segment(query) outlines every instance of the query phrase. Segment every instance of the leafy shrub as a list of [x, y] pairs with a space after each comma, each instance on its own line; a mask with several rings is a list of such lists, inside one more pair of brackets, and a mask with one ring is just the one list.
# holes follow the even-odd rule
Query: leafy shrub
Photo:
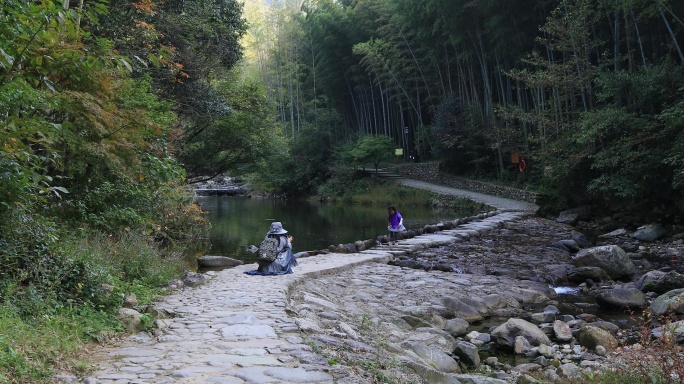
[[50, 261], [50, 250], [57, 240], [56, 228], [54, 223], [19, 206], [1, 217], [3, 222], [0, 226], [0, 279], [16, 278], [26, 282], [41, 280], [43, 270]]
[[158, 196], [162, 197], [154, 206], [152, 222], [149, 234], [152, 235], [155, 240], [167, 242], [172, 241], [198, 241], [206, 237], [206, 231], [210, 224], [204, 217], [206, 213], [202, 211], [198, 205], [192, 202], [187, 190], [178, 186], [168, 185], [158, 191]]

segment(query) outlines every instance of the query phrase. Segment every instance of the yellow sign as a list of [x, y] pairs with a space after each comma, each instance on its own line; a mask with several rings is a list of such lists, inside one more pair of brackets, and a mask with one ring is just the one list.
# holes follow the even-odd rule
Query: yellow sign
[[403, 150], [402, 148], [399, 148], [395, 149], [395, 155], [398, 156], [402, 156], [403, 154]]

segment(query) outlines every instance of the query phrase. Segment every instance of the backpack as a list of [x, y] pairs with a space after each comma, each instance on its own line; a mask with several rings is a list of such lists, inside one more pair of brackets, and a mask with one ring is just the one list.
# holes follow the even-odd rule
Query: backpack
[[273, 237], [266, 237], [261, 243], [258, 250], [258, 256], [257, 261], [272, 262], [275, 260], [278, 254], [278, 250], [279, 240]]

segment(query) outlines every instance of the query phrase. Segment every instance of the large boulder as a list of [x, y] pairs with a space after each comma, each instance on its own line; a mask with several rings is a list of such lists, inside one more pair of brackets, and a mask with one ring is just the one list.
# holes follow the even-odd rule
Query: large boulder
[[592, 326], [586, 326], [577, 331], [577, 338], [580, 345], [590, 349], [596, 349], [596, 347], [601, 346], [607, 350], [612, 350], [618, 346], [618, 341], [610, 332], [600, 328]]
[[684, 288], [684, 275], [681, 274], [675, 271], [666, 272], [656, 270], [650, 271], [643, 275], [636, 283], [636, 287], [645, 292], [654, 292], [661, 294], [676, 289]]
[[652, 313], [656, 316], [664, 315], [669, 313], [680, 314], [684, 314], [684, 288], [678, 289], [667, 292], [656, 298], [651, 304], [650, 308]]
[[604, 270], [612, 280], [631, 276], [635, 271], [635, 267], [632, 261], [620, 247], [615, 245], [606, 245], [591, 248], [581, 249], [572, 259], [572, 264], [578, 267], [598, 267]]
[[233, 267], [244, 264], [244, 262], [239, 260], [224, 256], [205, 255], [198, 258], [197, 261], [199, 267], [204, 268], [226, 268]]
[[542, 344], [550, 345], [551, 343], [546, 334], [538, 327], [536, 325], [519, 318], [512, 318], [505, 323], [492, 330], [491, 335], [495, 342], [500, 345], [511, 348], [515, 346], [516, 337], [522, 336], [535, 346]]
[[610, 309], [637, 309], [645, 307], [647, 303], [646, 298], [643, 292], [635, 288], [618, 288], [603, 290], [596, 296], [596, 302], [600, 307]]
[[450, 319], [446, 320], [443, 330], [455, 337], [465, 335], [470, 324], [466, 321], [458, 318], [453, 318], [455, 319]]
[[480, 366], [480, 359], [477, 346], [469, 342], [463, 341], [458, 341], [453, 352], [457, 356], [459, 357], [460, 361], [468, 367], [477, 368]]
[[633, 237], [641, 241], [652, 242], [662, 237], [666, 234], [666, 230], [661, 225], [657, 224], [651, 224], [640, 227], [634, 232]]
[[479, 311], [475, 308], [461, 300], [456, 298], [447, 297], [443, 298], [442, 302], [444, 306], [453, 312], [454, 317], [463, 319], [469, 322], [473, 322], [478, 321], [483, 319], [483, 317]]
[[448, 373], [460, 373], [461, 371], [460, 367], [457, 361], [440, 349], [415, 342], [407, 342], [402, 344], [405, 347], [411, 350], [423, 360], [429, 366], [441, 372]]

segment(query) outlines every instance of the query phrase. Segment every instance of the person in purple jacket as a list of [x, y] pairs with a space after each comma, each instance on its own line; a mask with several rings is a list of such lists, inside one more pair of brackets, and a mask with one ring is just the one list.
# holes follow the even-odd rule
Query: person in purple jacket
[[397, 244], [398, 237], [397, 233], [400, 232], [407, 231], [403, 224], [403, 218], [401, 214], [397, 211], [395, 206], [391, 205], [388, 208], [388, 229], [390, 232], [390, 244]]

